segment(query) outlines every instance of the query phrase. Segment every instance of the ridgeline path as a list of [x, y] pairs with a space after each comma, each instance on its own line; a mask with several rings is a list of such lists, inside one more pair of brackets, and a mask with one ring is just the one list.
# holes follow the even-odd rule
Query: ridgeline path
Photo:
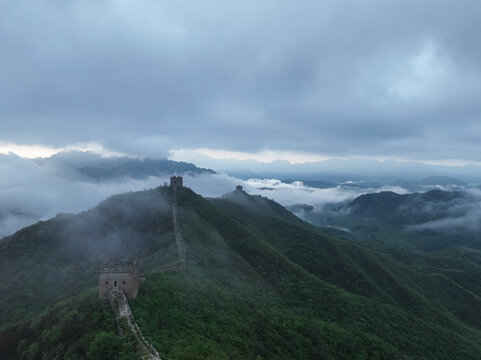
[[[131, 312], [128, 302], [123, 291], [119, 290], [109, 291], [109, 301], [117, 321], [119, 332], [122, 333], [126, 330], [122, 328], [121, 320], [125, 319], [129, 328], [135, 336], [139, 347], [141, 350], [143, 360], [162, 360], [154, 347], [149, 343], [144, 338], [139, 327], [136, 323]], [[176, 185], [173, 188], [173, 200], [172, 213], [174, 229], [174, 235], [176, 243], [178, 255], [178, 259], [175, 264], [169, 265], [162, 269], [157, 269], [157, 271], [181, 270], [185, 269], [186, 263], [186, 256], [184, 242], [181, 230], [179, 225], [177, 203], [177, 198]]]
[[122, 290], [109, 291], [109, 301], [116, 318], [118, 325], [119, 332], [123, 334], [125, 330], [121, 325], [121, 319], [125, 319], [130, 329], [134, 335], [140, 349], [142, 360], [161, 360], [160, 356], [154, 347], [146, 341], [134, 319], [124, 293]]
[[178, 217], [177, 205], [176, 186], [173, 186], [173, 201], [172, 214], [174, 226], [174, 234], [178, 252], [179, 268], [184, 270], [186, 262], [186, 256], [184, 242], [183, 238], [179, 224]]

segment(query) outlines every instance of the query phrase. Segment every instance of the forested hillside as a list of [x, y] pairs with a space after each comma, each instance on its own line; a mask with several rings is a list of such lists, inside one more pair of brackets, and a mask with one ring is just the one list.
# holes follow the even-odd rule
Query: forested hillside
[[136, 299], [130, 301], [132, 311], [145, 337], [158, 351], [163, 359], [334, 359], [345, 358], [370, 359], [480, 359], [481, 348], [481, 256], [463, 251], [432, 255], [362, 245], [330, 235], [301, 220], [273, 201], [237, 190], [218, 199], [205, 199], [186, 188], [177, 189], [179, 220], [186, 247], [187, 267], [181, 272], [165, 272], [166, 265], [175, 261], [176, 253], [171, 213], [173, 194], [170, 188], [163, 187], [153, 190], [114, 196], [90, 211], [76, 215], [62, 215], [22, 230], [0, 242], [0, 269], [5, 276], [0, 283], [2, 295], [0, 310], [1, 321], [0, 348], [6, 359], [132, 359], [140, 357], [128, 337], [116, 334], [115, 322], [107, 303], [96, 297], [97, 270], [105, 259], [114, 256], [140, 258], [145, 279]]

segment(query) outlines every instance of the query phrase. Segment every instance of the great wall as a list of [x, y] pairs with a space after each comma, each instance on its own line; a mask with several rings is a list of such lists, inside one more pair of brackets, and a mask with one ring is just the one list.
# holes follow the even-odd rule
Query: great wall
[[[151, 344], [147, 342], [135, 320], [130, 309], [127, 298], [135, 298], [140, 284], [137, 263], [135, 259], [122, 260], [115, 258], [109, 260], [100, 271], [99, 280], [99, 297], [109, 300], [113, 312], [117, 321], [117, 327], [119, 332], [123, 335], [127, 332], [134, 336], [140, 353], [143, 360], [161, 360], [159, 353]], [[175, 271], [185, 270], [186, 264], [186, 254], [184, 241], [179, 223], [177, 203], [177, 188], [183, 187], [183, 178], [179, 176], [172, 176], [170, 179], [170, 185], [173, 194], [172, 209], [173, 230], [177, 249], [177, 260], [173, 263], [154, 270], [158, 272]], [[236, 191], [242, 191], [242, 186], [237, 186]]]
[[171, 180], [171, 186], [173, 189], [173, 202], [172, 213], [174, 228], [174, 235], [177, 247], [179, 265], [180, 269], [184, 269], [186, 262], [186, 256], [184, 242], [181, 230], [179, 225], [177, 207], [177, 198], [176, 193], [178, 185], [182, 186], [182, 177], [180, 183], [180, 184], [173, 179], [178, 177], [172, 177]]
[[[154, 347], [146, 341], [139, 327], [135, 321], [124, 293], [122, 290], [114, 290], [110, 292], [109, 301], [116, 318], [118, 330], [122, 335], [126, 335], [125, 332], [130, 331], [134, 335], [143, 360], [161, 360], [160, 356]], [[122, 320], [126, 321], [122, 324]]]
[[[139, 285], [137, 267], [136, 262], [128, 262], [117, 259], [112, 259], [100, 270], [99, 283], [99, 296], [102, 298], [108, 298], [113, 312], [117, 321], [117, 325], [119, 333], [123, 334], [127, 331], [131, 333], [135, 337], [139, 351], [143, 360], [161, 360], [160, 356], [156, 349], [149, 343], [145, 339], [131, 312], [126, 295], [130, 297], [136, 297]], [[186, 263], [186, 255], [184, 242], [178, 219], [177, 200], [177, 188], [183, 186], [183, 178], [178, 176], [172, 176], [169, 183], [173, 193], [172, 213], [174, 236], [177, 248], [177, 252], [178, 260], [173, 264], [167, 265], [156, 271], [177, 271], [185, 269]]]

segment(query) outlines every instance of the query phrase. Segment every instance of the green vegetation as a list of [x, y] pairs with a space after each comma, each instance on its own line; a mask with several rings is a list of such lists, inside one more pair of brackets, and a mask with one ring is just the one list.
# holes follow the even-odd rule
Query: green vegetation
[[77, 294], [84, 289], [97, 284], [99, 268], [107, 258], [116, 256], [125, 258], [135, 256], [141, 258], [154, 253], [158, 262], [167, 262], [175, 257], [175, 246], [169, 237], [172, 227], [168, 201], [161, 197], [159, 191], [152, 190], [139, 193], [114, 196], [103, 202], [93, 209], [75, 216], [62, 214], [50, 220], [27, 227], [0, 242], [0, 272], [2, 276], [0, 283], [0, 330], [13, 325], [32, 315], [39, 313], [47, 306], [52, 306], [58, 301]]
[[131, 302], [134, 314], [145, 335], [160, 352], [162, 358], [171, 359], [291, 359], [324, 358], [328, 359], [347, 358], [365, 359], [370, 358], [401, 358], [400, 353], [377, 337], [360, 331], [351, 331], [336, 324], [303, 315], [299, 312], [285, 305], [280, 299], [233, 293], [216, 286], [204, 286], [192, 281], [186, 276], [180, 275], [157, 275], [148, 280], [138, 298]]
[[[16, 290], [15, 294], [0, 300], [9, 310], [0, 313], [8, 319], [0, 336], [0, 349], [7, 359], [40, 359], [47, 354], [67, 359], [134, 359], [140, 356], [128, 327], [121, 323], [123, 337], [117, 334], [114, 318], [107, 303], [98, 299], [94, 290], [83, 290], [96, 283], [95, 272], [102, 258], [134, 252], [141, 258], [145, 280], [136, 299], [130, 301], [132, 312], [145, 337], [159, 352], [162, 359], [381, 359], [480, 359], [481, 349], [481, 258], [477, 253], [460, 250], [427, 254], [378, 244], [373, 240], [354, 245], [354, 238], [339, 239], [337, 234], [328, 234], [300, 220], [275, 202], [236, 191], [223, 198], [207, 200], [184, 188], [178, 190], [179, 216], [187, 252], [187, 269], [182, 272], [162, 272], [176, 257], [169, 206], [172, 196], [170, 189], [161, 188], [156, 190], [113, 197], [91, 212], [56, 219], [35, 225], [2, 242], [2, 266], [15, 265], [12, 275], [21, 274], [28, 281], [31, 268], [20, 263], [27, 259], [19, 248], [24, 248], [34, 263], [40, 258], [44, 262], [31, 265], [38, 271], [44, 269], [62, 273], [65, 279], [72, 279], [68, 286], [61, 283], [50, 292], [50, 278], [34, 277], [38, 287], [15, 287], [15, 279], [9, 279], [2, 287]], [[69, 258], [70, 266], [60, 261], [66, 240], [65, 229], [73, 229], [77, 238], [103, 234], [77, 259]], [[21, 308], [30, 301], [20, 298], [30, 292], [38, 301], [26, 312]]]
[[52, 308], [34, 317], [28, 322], [11, 329], [0, 337], [0, 347], [2, 351], [2, 359], [27, 359], [32, 360], [42, 358], [63, 358], [67, 360], [81, 359], [94, 360], [108, 360], [112, 359], [131, 360], [137, 360], [141, 357], [137, 355], [136, 344], [130, 337], [123, 337], [116, 334], [116, 323], [108, 303], [98, 299], [95, 289], [89, 289], [76, 297], [68, 300], [59, 302]]

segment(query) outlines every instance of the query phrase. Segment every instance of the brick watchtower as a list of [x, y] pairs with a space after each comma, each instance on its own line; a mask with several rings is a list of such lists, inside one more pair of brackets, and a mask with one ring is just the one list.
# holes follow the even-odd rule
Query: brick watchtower
[[127, 298], [136, 298], [139, 287], [138, 262], [134, 259], [130, 259], [124, 260], [116, 258], [112, 258], [106, 262], [100, 271], [99, 280], [99, 297], [103, 299], [109, 299], [109, 291], [123, 291]]
[[170, 179], [170, 187], [175, 188], [179, 187], [183, 187], [183, 177], [179, 176], [172, 176]]

